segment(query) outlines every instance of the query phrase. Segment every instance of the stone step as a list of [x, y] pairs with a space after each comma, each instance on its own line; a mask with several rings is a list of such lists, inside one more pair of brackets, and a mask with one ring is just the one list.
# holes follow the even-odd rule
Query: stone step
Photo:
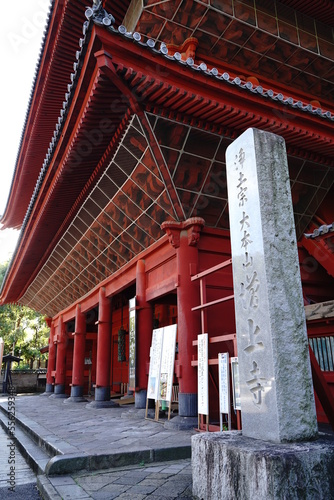
[[[15, 415], [15, 421], [17, 432], [17, 439], [21, 439], [27, 438], [35, 445], [36, 449], [45, 453], [48, 460], [41, 469], [41, 473], [51, 476], [58, 475], [65, 475], [82, 469], [91, 470], [105, 469], [114, 467], [137, 464], [142, 462], [149, 463], [159, 461], [171, 460], [189, 458], [191, 455], [191, 447], [190, 442], [179, 442], [174, 440], [172, 445], [166, 446], [158, 440], [153, 440], [151, 448], [141, 444], [139, 447], [135, 446], [131, 449], [125, 450], [120, 450], [111, 447], [110, 452], [104, 453], [97, 450], [90, 454], [75, 446], [66, 441], [25, 414], [16, 410]], [[7, 407], [7, 403], [0, 403], [0, 414], [4, 415], [3, 419], [5, 423], [9, 419]]]
[[[15, 429], [14, 438], [18, 449], [26, 461], [33, 471], [37, 474], [43, 474], [48, 463], [51, 457], [48, 453], [32, 440], [30, 436], [22, 429], [19, 423], [15, 420]], [[0, 426], [4, 429], [7, 434], [9, 434], [8, 427], [8, 417], [5, 412], [0, 412]], [[13, 428], [11, 425], [11, 431]]]
[[[51, 432], [47, 429], [33, 420], [17, 411], [15, 413], [15, 422], [18, 427], [23, 430], [36, 445], [45, 451], [50, 458], [67, 453], [73, 453], [77, 452], [77, 449]], [[8, 417], [8, 412], [6, 403], [2, 403], [0, 406], [0, 411]]]

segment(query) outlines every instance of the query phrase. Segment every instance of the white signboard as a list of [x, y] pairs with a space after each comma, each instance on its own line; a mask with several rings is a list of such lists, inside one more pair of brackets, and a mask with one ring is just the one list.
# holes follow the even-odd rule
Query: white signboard
[[220, 409], [220, 413], [229, 414], [230, 404], [230, 395], [229, 372], [229, 353], [218, 353], [219, 369], [219, 391]]
[[152, 338], [152, 342], [150, 350], [150, 363], [148, 383], [147, 396], [148, 399], [154, 399], [156, 402], [158, 399], [159, 386], [160, 376], [161, 360], [163, 340], [163, 328], [153, 330]]
[[239, 372], [238, 357], [232, 357], [231, 360], [232, 385], [233, 397], [233, 405], [235, 410], [241, 410], [240, 386], [239, 376]]
[[202, 334], [198, 336], [198, 413], [204, 415], [209, 415], [208, 383], [208, 334]]
[[171, 325], [163, 328], [163, 346], [161, 360], [160, 379], [159, 400], [162, 400], [170, 402], [172, 397], [172, 392], [174, 373], [175, 350], [176, 340], [176, 335], [177, 325]]

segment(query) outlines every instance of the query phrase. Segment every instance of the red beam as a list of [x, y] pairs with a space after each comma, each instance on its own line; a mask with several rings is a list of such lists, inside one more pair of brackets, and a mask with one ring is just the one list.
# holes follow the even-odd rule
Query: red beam
[[211, 306], [216, 305], [220, 303], [234, 299], [234, 295], [230, 295], [230, 296], [225, 297], [208, 303], [197, 306], [192, 308], [192, 311], [200, 310]]

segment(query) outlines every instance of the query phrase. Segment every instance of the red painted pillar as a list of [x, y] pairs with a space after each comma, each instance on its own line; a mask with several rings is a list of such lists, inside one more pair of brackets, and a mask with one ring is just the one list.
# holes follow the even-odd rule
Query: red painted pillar
[[199, 291], [198, 284], [191, 281], [191, 276], [198, 274], [198, 251], [197, 244], [199, 240], [201, 230], [204, 225], [204, 220], [198, 217], [194, 217], [180, 223], [166, 221], [161, 225], [169, 237], [169, 241], [176, 250], [178, 279], [177, 280], [178, 331], [178, 359], [179, 397], [179, 416], [184, 417], [193, 417], [197, 416], [197, 372], [195, 368], [191, 366], [192, 355], [196, 352], [192, 344], [201, 330], [200, 320], [200, 316], [199, 312], [193, 312], [192, 308], [199, 305]]
[[100, 287], [99, 294], [99, 309], [98, 326], [97, 349], [97, 361], [96, 378], [95, 401], [110, 401], [110, 378], [111, 356], [111, 302], [105, 295], [105, 289]]
[[73, 401], [84, 401], [83, 395], [84, 385], [84, 368], [86, 332], [86, 316], [81, 311], [80, 305], [76, 305], [76, 309], [75, 326], [74, 341], [73, 360], [72, 375], [71, 398], [74, 398]]
[[56, 364], [56, 373], [55, 382], [54, 395], [60, 397], [65, 397], [65, 389], [66, 367], [66, 358], [67, 338], [63, 321], [62, 317], [60, 317], [58, 322], [57, 339]]
[[55, 331], [55, 327], [53, 321], [50, 326], [49, 346], [48, 366], [47, 371], [46, 390], [45, 392], [49, 395], [53, 393], [54, 387], [54, 378], [52, 374], [55, 370], [56, 358], [56, 345], [54, 339]]
[[148, 379], [147, 372], [147, 367], [149, 363], [150, 348], [152, 336], [153, 324], [153, 308], [146, 300], [146, 286], [145, 263], [144, 259], [137, 262], [136, 277], [136, 307], [137, 311], [136, 318], [136, 334], [137, 384], [135, 396], [135, 408], [146, 408], [147, 386]]

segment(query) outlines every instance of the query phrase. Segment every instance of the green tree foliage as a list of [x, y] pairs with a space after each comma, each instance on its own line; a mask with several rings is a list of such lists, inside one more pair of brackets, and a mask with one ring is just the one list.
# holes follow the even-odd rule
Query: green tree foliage
[[[49, 330], [44, 320], [44, 317], [27, 307], [14, 304], [6, 304], [0, 306], [0, 336], [4, 341], [4, 354], [12, 353], [16, 356], [20, 356], [23, 360], [21, 366], [32, 368], [35, 360], [42, 360], [43, 356], [40, 352], [40, 348], [47, 345]], [[5, 275], [9, 262], [0, 264], [0, 288]]]

